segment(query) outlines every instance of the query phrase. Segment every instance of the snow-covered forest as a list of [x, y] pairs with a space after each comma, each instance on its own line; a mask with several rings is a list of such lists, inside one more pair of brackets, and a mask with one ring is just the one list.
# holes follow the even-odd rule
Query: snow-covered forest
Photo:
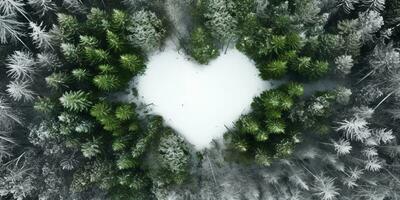
[[0, 0], [0, 200], [252, 200], [397, 200], [400, 196], [400, 0], [121, 0]]

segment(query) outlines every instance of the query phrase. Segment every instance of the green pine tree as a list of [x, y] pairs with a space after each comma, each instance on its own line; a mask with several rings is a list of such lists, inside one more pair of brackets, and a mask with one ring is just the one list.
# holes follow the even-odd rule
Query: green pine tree
[[79, 90], [77, 91], [69, 91], [64, 93], [60, 99], [59, 99], [63, 107], [71, 111], [79, 111], [77, 112], [83, 111], [87, 111], [90, 107], [92, 104], [90, 100], [90, 93]]
[[129, 104], [125, 104], [117, 107], [115, 112], [115, 116], [120, 120], [125, 121], [129, 120], [133, 118], [135, 114], [135, 107], [133, 105]]
[[195, 60], [201, 64], [208, 64], [210, 60], [214, 59], [215, 58], [219, 55], [219, 51], [218, 50], [214, 45], [212, 39], [211, 41], [211, 36], [205, 29], [201, 27], [197, 27], [191, 34], [190, 41], [189, 40], [190, 44], [189, 43], [190, 48], [189, 53]]
[[93, 78], [93, 82], [96, 87], [100, 90], [109, 92], [110, 91], [114, 91], [120, 88], [121, 84], [118, 78], [118, 76], [109, 74], [104, 74], [106, 75], [98, 75]]
[[50, 87], [54, 89], [60, 89], [67, 86], [69, 79], [68, 75], [62, 72], [57, 72], [53, 73], [49, 76], [45, 78], [46, 84]]
[[273, 61], [262, 67], [260, 71], [261, 71], [261, 76], [264, 80], [273, 79], [279, 79], [286, 75], [287, 71], [287, 62], [285, 61], [275, 60], [277, 61]]
[[142, 59], [135, 55], [131, 54], [123, 54], [125, 55], [121, 55], [120, 60], [122, 67], [126, 69], [135, 74], [137, 74], [141, 72], [144, 68], [145, 67]]

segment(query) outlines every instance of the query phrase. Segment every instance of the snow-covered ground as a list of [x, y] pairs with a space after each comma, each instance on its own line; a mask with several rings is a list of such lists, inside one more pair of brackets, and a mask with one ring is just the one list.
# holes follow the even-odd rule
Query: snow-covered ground
[[156, 53], [150, 57], [147, 65], [147, 69], [144, 74], [135, 80], [138, 93], [139, 100], [145, 104], [153, 104], [150, 108], [152, 113], [163, 116], [167, 124], [173, 128], [181, 134], [198, 149], [207, 148], [212, 140], [220, 138], [223, 134], [241, 115], [249, 112], [253, 98], [271, 87], [273, 83], [267, 81], [263, 81], [258, 75], [258, 70], [250, 59], [236, 49], [229, 49], [226, 54], [221, 54], [218, 58], [207, 65], [199, 65], [190, 60], [182, 53], [178, 53], [174, 46], [170, 43], [163, 51]]

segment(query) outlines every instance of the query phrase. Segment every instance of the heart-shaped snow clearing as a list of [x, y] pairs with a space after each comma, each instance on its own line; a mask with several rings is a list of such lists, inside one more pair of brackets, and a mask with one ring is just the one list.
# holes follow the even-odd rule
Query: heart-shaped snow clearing
[[213, 139], [221, 137], [228, 127], [232, 127], [233, 123], [239, 118], [241, 114], [245, 114], [249, 112], [253, 98], [265, 90], [271, 88], [270, 82], [260, 79], [258, 70], [250, 59], [236, 49], [229, 50], [207, 65], [200, 65], [188, 60], [186, 56], [177, 52], [175, 48], [169, 47], [167, 49], [150, 57], [145, 73], [137, 79], [137, 87], [139, 96], [145, 104], [152, 104], [152, 113], [160, 115], [165, 119], [166, 123], [181, 134], [198, 149], [206, 148]]

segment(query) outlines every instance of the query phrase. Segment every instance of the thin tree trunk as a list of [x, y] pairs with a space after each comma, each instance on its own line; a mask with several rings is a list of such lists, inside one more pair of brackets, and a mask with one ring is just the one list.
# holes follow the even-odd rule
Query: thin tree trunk
[[358, 81], [356, 84], [358, 84], [363, 81], [363, 80], [367, 78], [371, 75], [372, 75], [374, 71], [373, 70], [371, 71]]
[[215, 182], [216, 186], [218, 185], [214, 172], [211, 162], [208, 155], [208, 151], [206, 155], [206, 156], [210, 167], [214, 182]]
[[389, 93], [386, 97], [382, 99], [382, 101], [377, 104], [377, 106], [372, 110], [376, 110], [383, 102], [384, 104], [384, 100], [385, 102], [390, 96], [394, 94], [394, 92], [390, 92], [392, 93]]

